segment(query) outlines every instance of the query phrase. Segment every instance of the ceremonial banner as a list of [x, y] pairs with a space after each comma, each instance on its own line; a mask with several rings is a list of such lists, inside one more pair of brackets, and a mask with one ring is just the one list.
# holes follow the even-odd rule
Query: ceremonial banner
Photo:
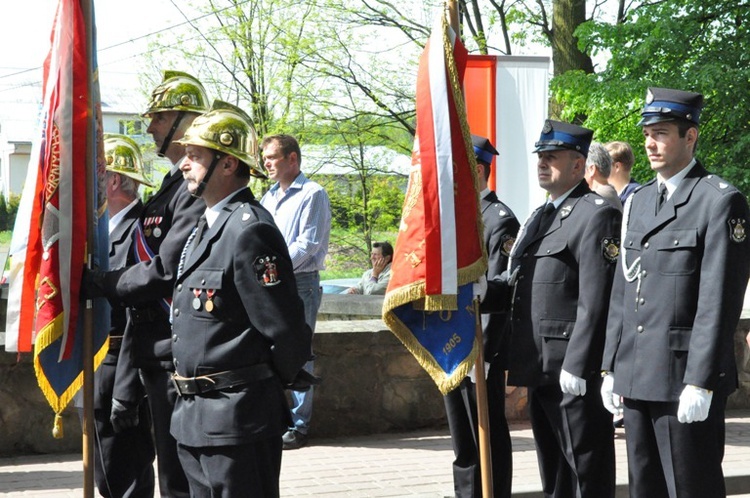
[[[87, 257], [87, 238], [95, 229], [94, 246], [88, 248], [99, 267], [107, 269], [108, 243], [105, 192], [99, 185], [104, 178], [101, 119], [95, 44], [93, 40], [93, 0], [59, 0], [51, 36], [51, 48], [43, 69], [43, 102], [38, 133], [33, 143], [29, 167], [11, 242], [10, 257], [9, 297], [6, 330], [6, 351], [30, 352], [33, 344], [35, 369], [39, 385], [55, 413], [59, 415], [82, 384], [82, 340], [79, 295], [82, 273]], [[106, 306], [95, 306], [95, 316], [94, 365], [98, 365], [106, 352], [106, 339], [109, 328], [109, 314]], [[84, 19], [81, 1], [91, 13], [90, 26]]]
[[477, 188], [476, 163], [467, 122], [461, 83], [468, 54], [443, 15], [439, 17], [419, 62], [416, 97], [417, 127], [412, 156], [412, 166], [395, 247], [390, 280], [383, 305], [383, 320], [429, 374], [443, 394], [457, 387], [473, 366], [479, 347], [475, 340], [475, 315], [472, 307], [473, 285], [487, 271], [486, 252], [481, 235], [483, 231]]

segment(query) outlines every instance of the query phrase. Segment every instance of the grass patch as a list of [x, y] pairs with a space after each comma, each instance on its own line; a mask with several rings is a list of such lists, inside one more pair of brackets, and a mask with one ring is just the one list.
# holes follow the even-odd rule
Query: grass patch
[[7, 231], [0, 231], [0, 244], [6, 245], [10, 244], [12, 233], [13, 232], [9, 230]]

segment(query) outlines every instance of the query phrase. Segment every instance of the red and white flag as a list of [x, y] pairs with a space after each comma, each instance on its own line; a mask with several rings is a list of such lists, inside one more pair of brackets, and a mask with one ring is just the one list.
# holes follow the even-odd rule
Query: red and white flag
[[471, 306], [473, 285], [486, 271], [486, 252], [481, 236], [483, 229], [479, 206], [476, 167], [461, 85], [468, 55], [460, 40], [448, 25], [444, 16], [440, 16], [420, 59], [416, 94], [417, 128], [412, 157], [412, 166], [395, 247], [390, 279], [383, 306], [383, 320], [430, 375], [444, 394], [456, 387], [467, 374], [476, 358], [478, 346], [475, 342], [475, 317]]
[[[96, 191], [105, 170], [101, 142], [101, 120], [93, 29], [93, 0], [59, 0], [52, 31], [50, 52], [44, 64], [43, 79], [43, 103], [37, 135], [34, 140], [25, 184], [11, 242], [10, 255], [9, 295], [6, 326], [6, 351], [34, 352], [35, 368], [40, 387], [57, 414], [61, 412], [82, 384], [81, 338], [77, 331], [80, 304], [79, 297], [83, 269], [87, 258], [87, 240], [91, 226], [99, 232], [107, 227], [87, 222], [107, 211], [102, 189], [92, 196], [94, 205], [88, 206], [88, 191]], [[93, 346], [97, 356], [101, 358], [108, 326]], [[90, 251], [104, 250], [105, 266], [108, 244], [99, 238]], [[84, 6], [91, 13], [89, 18], [84, 17]]]

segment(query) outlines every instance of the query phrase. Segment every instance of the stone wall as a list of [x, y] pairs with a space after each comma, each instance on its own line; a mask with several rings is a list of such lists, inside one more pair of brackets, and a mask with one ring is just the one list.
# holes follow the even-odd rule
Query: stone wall
[[[383, 297], [326, 295], [321, 306], [320, 319], [314, 341], [316, 356], [316, 374], [323, 378], [323, 384], [316, 389], [311, 431], [312, 437], [328, 437], [377, 433], [446, 426], [442, 397], [432, 381], [379, 318]], [[77, 413], [70, 408], [64, 415], [65, 438], [57, 440], [51, 436], [53, 415], [36, 384], [31, 355], [18, 356], [0, 349], [0, 456], [27, 454], [80, 451], [81, 431]], [[750, 351], [744, 339], [750, 325], [750, 317], [741, 319], [736, 335], [737, 357], [742, 387], [729, 400], [729, 408], [750, 408]], [[515, 419], [526, 418], [526, 389], [510, 388], [506, 392], [508, 418]], [[0, 305], [0, 327], [4, 325], [4, 300]]]

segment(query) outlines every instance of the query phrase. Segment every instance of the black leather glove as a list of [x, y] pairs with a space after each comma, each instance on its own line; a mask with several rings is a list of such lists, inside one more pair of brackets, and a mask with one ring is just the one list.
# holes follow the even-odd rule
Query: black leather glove
[[104, 278], [105, 272], [97, 269], [92, 269], [90, 270], [84, 266], [81, 287], [81, 296], [85, 299], [92, 299], [106, 296], [105, 295], [104, 290]]
[[322, 382], [322, 378], [318, 377], [303, 369], [301, 369], [296, 375], [293, 381], [284, 387], [287, 389], [304, 392], [309, 391], [312, 386], [318, 385]]
[[110, 419], [112, 425], [115, 433], [119, 433], [127, 429], [132, 428], [137, 426], [139, 422], [139, 409], [138, 405], [130, 402], [119, 400], [113, 398]]

